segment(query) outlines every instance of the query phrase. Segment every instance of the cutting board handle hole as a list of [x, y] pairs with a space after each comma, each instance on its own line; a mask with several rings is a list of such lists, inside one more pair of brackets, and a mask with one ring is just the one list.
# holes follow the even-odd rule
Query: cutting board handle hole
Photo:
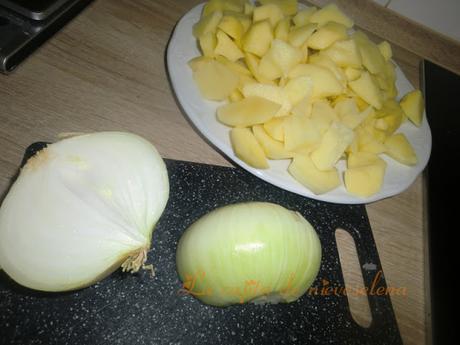
[[365, 328], [367, 328], [371, 325], [372, 317], [367, 294], [363, 293], [365, 291], [364, 282], [355, 244], [355, 241], [348, 231], [341, 229], [336, 229], [335, 234], [336, 241], [343, 275], [351, 314], [356, 323]]

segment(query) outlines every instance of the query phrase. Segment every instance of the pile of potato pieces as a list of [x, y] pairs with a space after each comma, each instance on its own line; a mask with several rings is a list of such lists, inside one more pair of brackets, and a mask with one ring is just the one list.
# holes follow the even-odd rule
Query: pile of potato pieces
[[403, 133], [394, 133], [407, 118], [417, 126], [421, 125], [424, 107], [421, 92], [417, 90], [408, 93], [400, 102], [396, 102], [395, 67], [391, 60], [392, 47], [385, 41], [375, 45], [361, 30], [350, 33], [353, 23], [336, 5], [330, 4], [321, 9], [313, 7], [298, 10], [297, 0], [259, 0], [259, 6], [243, 0], [211, 0], [205, 4], [200, 21], [193, 26], [193, 34], [197, 39], [203, 55], [189, 61], [194, 79], [203, 97], [210, 100], [229, 102], [217, 108], [217, 120], [231, 127], [230, 138], [236, 156], [251, 166], [260, 169], [269, 168], [268, 159], [292, 159], [288, 171], [294, 178], [316, 194], [326, 193], [342, 185], [336, 165], [339, 160], [346, 159], [347, 168], [344, 174], [345, 187], [349, 193], [359, 197], [368, 197], [378, 192], [383, 185], [386, 163], [378, 156], [385, 153], [402, 164], [416, 165], [417, 158], [414, 150]]

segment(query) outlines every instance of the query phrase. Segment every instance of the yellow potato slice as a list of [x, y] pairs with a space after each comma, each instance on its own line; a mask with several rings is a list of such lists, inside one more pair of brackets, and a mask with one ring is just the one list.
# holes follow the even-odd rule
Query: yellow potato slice
[[346, 67], [344, 70], [344, 72], [348, 81], [352, 81], [357, 79], [361, 76], [362, 70], [360, 69], [355, 68], [351, 67]]
[[264, 20], [268, 20], [272, 26], [273, 27], [275, 27], [278, 23], [278, 22], [284, 18], [284, 15], [282, 11], [278, 5], [274, 4], [264, 4], [266, 5], [259, 6], [254, 8], [253, 15], [253, 21], [255, 22]]
[[291, 27], [291, 20], [288, 16], [288, 18], [284, 18], [278, 22], [278, 23], [275, 29], [274, 37], [277, 39], [283, 40], [284, 41], [288, 41], [289, 34]]
[[236, 16], [232, 15], [224, 15], [219, 24], [218, 27], [220, 29], [235, 40], [240, 40], [242, 37], [244, 31], [243, 26], [239, 19]]
[[377, 45], [373, 42], [361, 31], [358, 31], [353, 34], [353, 38], [358, 46], [362, 59], [362, 64], [370, 73], [374, 74], [378, 74], [383, 72], [385, 62], [386, 62]]
[[307, 76], [299, 76], [301, 77], [294, 78], [289, 80], [284, 88], [284, 91], [293, 107], [305, 98], [310, 98], [312, 94], [313, 90], [313, 82], [311, 78]]
[[415, 90], [408, 93], [400, 100], [400, 105], [403, 110], [405, 114], [416, 126], [420, 126], [423, 118], [424, 102], [422, 94], [420, 90]]
[[408, 165], [413, 165], [417, 164], [417, 157], [415, 152], [413, 148], [403, 133], [397, 133], [386, 139], [385, 144], [386, 149], [385, 153], [397, 161], [403, 164]]
[[296, 78], [302, 76], [307, 76], [311, 78], [313, 82], [313, 92], [312, 97], [317, 98], [321, 98], [340, 95], [344, 90], [342, 85], [339, 80], [335, 77], [333, 73], [326, 68], [319, 66], [311, 64], [299, 64], [290, 71], [289, 76], [291, 78]]
[[384, 57], [385, 61], [389, 61], [392, 57], [393, 54], [392, 51], [391, 45], [386, 41], [382, 41], [382, 42], [378, 44], [378, 48], [383, 57]]
[[197, 56], [199, 57], [192, 58], [188, 63], [189, 66], [192, 70], [194, 72], [199, 69], [202, 64], [214, 60], [210, 57], [204, 56]]
[[381, 142], [375, 138], [372, 132], [364, 128], [359, 128], [355, 130], [355, 134], [357, 137], [358, 152], [365, 152], [377, 154], [383, 153], [387, 150], [386, 146]]
[[274, 140], [273, 138], [269, 136], [262, 125], [253, 126], [253, 133], [260, 145], [262, 147], [267, 158], [272, 159], [285, 159], [293, 157], [293, 153], [286, 151], [282, 142]]
[[223, 56], [217, 56], [216, 55], [215, 60], [223, 64], [230, 69], [235, 72], [242, 77], [252, 77], [252, 75], [250, 71], [246, 68], [246, 66], [238, 61], [237, 62], [231, 61], [226, 58]]
[[302, 155], [298, 154], [294, 156], [292, 163], [289, 166], [288, 171], [296, 180], [308, 188], [315, 194], [323, 194], [337, 188], [341, 183], [338, 171], [334, 168], [328, 171], [319, 171], [308, 155]]
[[320, 28], [308, 38], [307, 43], [309, 47], [313, 49], [320, 50], [324, 49], [332, 45], [335, 41], [343, 40], [347, 38], [347, 27], [341, 24], [333, 22], [329, 22]]
[[244, 86], [242, 90], [244, 97], [249, 97], [254, 96], [261, 97], [272, 102], [276, 103], [280, 106], [275, 116], [279, 117], [288, 115], [292, 107], [292, 106], [286, 93], [281, 87], [275, 85], [263, 84], [260, 83], [256, 84], [249, 84]]
[[326, 55], [339, 66], [344, 68], [351, 67], [360, 69], [362, 66], [362, 59], [357, 45], [355, 41], [351, 39], [347, 39], [349, 40], [338, 41], [325, 50], [321, 51], [321, 55]]
[[359, 78], [353, 81], [350, 81], [348, 85], [356, 94], [369, 104], [373, 106], [377, 109], [382, 108], [382, 103], [383, 101], [381, 92], [379, 88], [371, 77], [371, 75], [367, 72], [363, 72]]
[[258, 2], [263, 5], [270, 4], [274, 4], [278, 6], [283, 12], [283, 14], [289, 16], [297, 14], [298, 4], [297, 0], [259, 0]]
[[274, 117], [281, 105], [261, 97], [251, 96], [240, 101], [227, 104], [220, 106], [217, 110], [217, 117], [220, 122], [229, 126], [236, 127], [246, 127], [264, 123]]
[[382, 160], [377, 154], [365, 152], [358, 152], [354, 153], [350, 153], [347, 158], [347, 167], [348, 169], [371, 165], [380, 164], [386, 165], [385, 161]]
[[223, 16], [223, 12], [219, 10], [214, 12], [210, 14], [202, 17], [199, 22], [196, 23], [193, 27], [193, 28], [192, 32], [194, 37], [199, 38], [203, 35], [209, 32], [215, 32]]
[[347, 78], [345, 74], [342, 69], [333, 62], [328, 56], [321, 54], [317, 54], [310, 55], [309, 62], [311, 64], [312, 64], [320, 66], [325, 68], [332, 72], [336, 78], [342, 85], [345, 89], [347, 82]]
[[314, 150], [311, 154], [311, 158], [317, 169], [324, 171], [333, 169], [338, 161], [345, 151], [346, 148], [350, 145], [354, 138], [354, 134], [352, 130], [338, 122], [334, 122], [325, 133], [322, 138], [319, 147]]
[[214, 57], [215, 53], [214, 54], [215, 47], [216, 49], [217, 41], [216, 34], [212, 32], [206, 32], [208, 33], [202, 35], [199, 39], [199, 44], [202, 52], [204, 56], [209, 57]]
[[302, 46], [307, 43], [307, 41], [314, 32], [316, 30], [317, 26], [316, 24], [308, 24], [301, 26], [297, 27], [290, 31], [290, 32], [288, 36], [288, 42], [293, 46], [298, 48]]
[[334, 4], [330, 4], [313, 13], [309, 19], [310, 22], [320, 24], [318, 25], [322, 26], [330, 22], [333, 22], [341, 24], [350, 29], [354, 24], [352, 20], [347, 16]]
[[216, 11], [228, 11], [240, 13], [244, 10], [244, 2], [246, 1], [238, 0], [210, 0], [204, 5], [202, 16], [206, 16]]
[[284, 142], [284, 122], [287, 117], [275, 117], [268, 121], [263, 124], [263, 126], [266, 132], [275, 140], [282, 142]]
[[357, 167], [346, 170], [344, 174], [344, 180], [346, 189], [349, 193], [363, 198], [371, 196], [375, 194], [380, 191], [383, 184], [386, 167], [386, 163], [382, 160], [383, 164], [379, 163]]
[[296, 27], [301, 27], [309, 24], [311, 16], [317, 11], [317, 7], [308, 7], [310, 8], [303, 9], [299, 11], [298, 12], [293, 18], [293, 21]]
[[260, 76], [264, 78], [272, 81], [281, 77], [282, 77], [283, 73], [281, 69], [279, 67], [274, 61], [268, 53], [264, 56], [263, 56], [259, 63], [258, 68], [258, 72]]
[[221, 63], [211, 59], [208, 61], [202, 61], [193, 73], [193, 77], [203, 97], [210, 100], [225, 100], [237, 86], [239, 81], [239, 75]]
[[249, 165], [256, 168], [261, 169], [265, 169], [269, 168], [269, 165], [262, 148], [249, 128], [233, 128], [230, 132], [230, 138], [233, 149], [237, 157], [239, 158]]
[[311, 119], [307, 117], [302, 116], [295, 116], [291, 115], [285, 119], [284, 124], [284, 143], [286, 151], [292, 151], [301, 147], [310, 147], [319, 144], [321, 140], [321, 135], [319, 130]]
[[259, 22], [253, 23], [243, 38], [242, 41], [243, 50], [246, 52], [252, 53], [260, 57], [266, 54], [269, 48], [274, 37], [273, 30], [269, 21], [265, 20]]
[[217, 39], [217, 44], [213, 54], [225, 56], [229, 61], [236, 61], [244, 57], [244, 54], [227, 34], [220, 30], [218, 30], [216, 35]]
[[283, 76], [287, 76], [290, 71], [294, 66], [298, 65], [301, 61], [303, 56], [302, 51], [292, 46], [284, 41], [278, 39], [274, 39], [271, 44], [271, 46], [267, 54], [273, 62], [281, 71]]

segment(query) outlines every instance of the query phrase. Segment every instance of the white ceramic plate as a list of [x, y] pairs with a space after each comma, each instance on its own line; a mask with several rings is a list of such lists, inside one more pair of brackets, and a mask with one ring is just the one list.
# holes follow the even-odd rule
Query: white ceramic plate
[[[248, 165], [235, 156], [230, 143], [229, 134], [230, 128], [218, 122], [216, 118], [216, 109], [222, 103], [208, 101], [202, 98], [192, 76], [192, 72], [187, 63], [191, 59], [200, 55], [196, 40], [192, 35], [192, 26], [199, 20], [203, 3], [190, 10], [178, 23], [171, 38], [167, 51], [167, 66], [171, 82], [179, 102], [187, 116], [201, 133], [205, 137], [222, 152], [241, 167], [260, 178], [272, 184], [289, 191], [311, 198], [328, 202], [350, 204], [368, 203], [398, 194], [410, 186], [428, 162], [431, 150], [431, 132], [425, 116], [421, 127], [417, 128], [408, 122], [404, 123], [398, 131], [404, 133], [415, 149], [418, 159], [418, 165], [411, 167], [405, 166], [384, 155], [380, 155], [388, 164], [382, 189], [378, 193], [366, 198], [356, 197], [348, 193], [343, 185], [334, 190], [324, 194], [316, 195], [298, 182], [286, 171], [291, 160], [269, 160], [270, 168], [265, 170], [256, 169]], [[398, 66], [396, 72], [397, 78], [396, 82], [400, 97], [409, 91], [414, 89]], [[343, 171], [346, 164], [342, 161], [338, 165], [339, 170]]]

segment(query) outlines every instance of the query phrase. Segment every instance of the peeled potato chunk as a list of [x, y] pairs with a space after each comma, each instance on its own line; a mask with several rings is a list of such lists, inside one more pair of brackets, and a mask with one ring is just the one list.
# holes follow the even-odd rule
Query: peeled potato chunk
[[289, 15], [287, 16], [293, 15], [297, 13], [297, 9], [298, 3], [297, 5], [297, 0], [259, 0], [258, 2], [262, 4], [263, 5], [270, 4], [274, 4], [276, 5], [283, 11], [284, 15]]
[[358, 69], [362, 67], [362, 59], [358, 47], [354, 39], [350, 39], [346, 40], [338, 41], [326, 49], [320, 52], [322, 55], [326, 55], [340, 67], [347, 67], [358, 68]]
[[313, 49], [320, 50], [324, 49], [328, 47], [338, 40], [342, 40], [347, 38], [347, 27], [341, 24], [333, 22], [329, 22], [320, 28], [308, 38], [307, 43], [309, 47]]
[[243, 48], [245, 52], [249, 52], [261, 57], [267, 52], [274, 37], [272, 28], [270, 23], [267, 19], [253, 24], [243, 38]]
[[400, 102], [400, 105], [403, 110], [405, 114], [416, 126], [420, 126], [422, 122], [423, 116], [424, 103], [422, 94], [420, 90], [415, 90], [408, 93], [404, 96]]
[[311, 159], [317, 168], [322, 171], [333, 169], [340, 158], [343, 154], [346, 148], [350, 145], [354, 138], [354, 134], [352, 130], [338, 122], [334, 122], [325, 133], [322, 138], [320, 145], [311, 154]]
[[378, 48], [380, 51], [385, 60], [385, 61], [389, 61], [392, 57], [393, 54], [392, 51], [391, 45], [386, 41], [382, 41], [382, 42], [378, 44]]
[[231, 61], [236, 61], [244, 57], [243, 53], [233, 41], [224, 31], [218, 30], [216, 35], [217, 39], [217, 44], [214, 53], [217, 55], [221, 55]]
[[372, 131], [367, 127], [361, 127], [355, 131], [357, 139], [358, 150], [362, 152], [366, 152], [370, 153], [379, 154], [385, 152], [386, 148], [384, 144], [375, 138]]
[[322, 194], [330, 191], [338, 187], [341, 183], [339, 174], [336, 168], [326, 171], [318, 170], [309, 156], [297, 154], [294, 158], [288, 169], [289, 173], [298, 181], [316, 194]]
[[263, 84], [259, 83], [257, 84], [247, 84], [242, 88], [242, 92], [245, 97], [257, 96], [280, 105], [279, 109], [275, 115], [277, 117], [285, 116], [288, 115], [291, 108], [291, 104], [287, 95], [285, 91], [280, 87], [275, 85]]
[[301, 62], [303, 54], [300, 50], [279, 39], [274, 39], [271, 44], [271, 46], [267, 54], [271, 58], [274, 63], [281, 71], [283, 76], [287, 76], [290, 70]]
[[344, 174], [345, 187], [349, 193], [361, 197], [368, 197], [380, 191], [383, 184], [386, 167], [386, 163], [382, 160], [383, 163], [378, 163], [351, 168], [347, 169]]
[[223, 56], [218, 56], [214, 58], [216, 59], [216, 61], [220, 62], [230, 69], [235, 72], [241, 77], [247, 78], [252, 76], [251, 72], [242, 64], [241, 64], [237, 61], [238, 62], [231, 61], [226, 58]]
[[272, 159], [282, 159], [291, 158], [293, 155], [293, 153], [286, 151], [282, 142], [275, 140], [269, 136], [262, 125], [253, 126], [253, 132], [255, 137], [263, 149], [265, 154], [267, 158]]
[[292, 115], [288, 116], [284, 122], [284, 144], [286, 150], [291, 151], [303, 147], [313, 147], [320, 143], [321, 139], [321, 134], [315, 123], [309, 118], [305, 116], [296, 116]]
[[236, 127], [246, 127], [264, 123], [273, 118], [280, 108], [280, 105], [258, 96], [251, 96], [241, 100], [241, 101], [231, 103], [221, 106], [217, 110], [217, 117], [219, 121], [229, 126]]
[[209, 0], [204, 7], [202, 16], [206, 16], [216, 11], [229, 11], [234, 12], [236, 13], [241, 12], [244, 10], [243, 1], [237, 0]]
[[282, 77], [283, 73], [276, 63], [274, 61], [269, 54], [265, 54], [262, 58], [259, 63], [258, 68], [258, 72], [260, 76], [271, 81], [272, 81], [281, 77]]
[[214, 54], [215, 47], [216, 49], [217, 41], [216, 34], [212, 32], [206, 32], [208, 33], [202, 35], [199, 39], [199, 44], [204, 56], [209, 57], [214, 57], [215, 53]]
[[298, 48], [304, 45], [313, 33], [316, 30], [317, 26], [316, 24], [309, 24], [294, 28], [289, 34], [288, 37], [288, 42], [293, 46]]
[[263, 126], [267, 133], [274, 139], [281, 142], [284, 142], [284, 122], [287, 117], [275, 117], [268, 121], [263, 124]]
[[212, 58], [205, 56], [197, 56], [199, 57], [192, 58], [188, 63], [189, 66], [193, 72], [197, 71], [203, 63], [206, 63], [213, 60]]
[[193, 72], [193, 77], [198, 86], [199, 89], [204, 98], [211, 100], [225, 100], [237, 86], [239, 81], [239, 78], [237, 74], [223, 64], [211, 59], [207, 60], [201, 61], [197, 67]]
[[309, 19], [310, 22], [319, 24], [321, 26], [329, 22], [333, 22], [341, 24], [350, 29], [354, 24], [352, 20], [348, 17], [334, 4], [330, 4], [313, 13]]
[[253, 15], [253, 21], [255, 22], [267, 19], [274, 28], [282, 18], [283, 19], [284, 15], [280, 7], [275, 4], [267, 4], [265, 5], [259, 6], [254, 8]]
[[383, 56], [378, 48], [375, 43], [369, 41], [360, 45], [360, 51], [362, 58], [363, 65], [366, 67], [369, 72], [373, 74], [377, 74], [382, 73], [384, 68], [385, 60]]
[[392, 135], [400, 126], [403, 120], [404, 114], [403, 110], [395, 100], [391, 99], [384, 102], [382, 108], [376, 112], [376, 117], [384, 121], [385, 122], [384, 126], [384, 130], [387, 135]]
[[289, 18], [285, 18], [278, 22], [278, 23], [275, 29], [274, 36], [277, 39], [284, 40], [282, 41], [287, 41], [289, 36], [289, 34], [291, 27], [291, 19]]
[[356, 168], [364, 166], [379, 164], [383, 164], [386, 165], [385, 161], [382, 160], [377, 154], [365, 152], [357, 152], [355, 153], [351, 153], [348, 155], [347, 162], [347, 168], [349, 169]]
[[310, 77], [301, 76], [296, 78], [290, 79], [284, 88], [284, 90], [291, 104], [294, 105], [298, 104], [300, 101], [306, 97], [310, 97], [312, 93], [313, 89], [313, 82]]
[[362, 70], [356, 68], [350, 67], [346, 67], [344, 70], [344, 72], [348, 81], [352, 81], [358, 79], [360, 76], [362, 72]]
[[336, 78], [345, 89], [347, 82], [347, 78], [343, 70], [332, 61], [328, 56], [320, 54], [314, 54], [310, 56], [308, 60], [310, 64], [317, 65], [325, 68], [332, 72]]
[[313, 92], [312, 97], [316, 98], [320, 98], [339, 95], [343, 92], [343, 86], [337, 79], [332, 72], [325, 68], [320, 66], [308, 64], [299, 64], [293, 68], [289, 74], [289, 78], [296, 78], [302, 76], [307, 76], [311, 78], [313, 82]]
[[310, 8], [303, 9], [297, 12], [297, 14], [293, 17], [293, 21], [296, 27], [299, 27], [304, 26], [310, 23], [310, 19], [313, 14], [317, 11], [317, 7], [308, 7]]
[[379, 88], [375, 83], [368, 72], [363, 72], [358, 79], [349, 82], [349, 87], [360, 97], [369, 104], [373, 106], [377, 109], [382, 108], [382, 96], [381, 92]]
[[249, 70], [257, 81], [261, 83], [272, 83], [270, 82], [272, 81], [267, 78], [262, 76], [259, 72], [260, 59], [255, 55], [251, 53], [245, 52], [245, 56], [244, 60]]
[[240, 40], [243, 34], [244, 30], [243, 26], [236, 16], [232, 15], [225, 15], [221, 20], [218, 26], [218, 28], [234, 39], [236, 40]]
[[355, 129], [357, 127], [363, 122], [370, 116], [374, 115], [374, 111], [371, 106], [360, 112], [355, 100], [353, 99], [347, 99], [336, 104], [335, 109], [339, 115], [342, 123], [346, 126], [351, 129]]
[[386, 149], [385, 153], [397, 161], [403, 164], [408, 165], [413, 165], [417, 164], [417, 158], [416, 153], [404, 134], [400, 133], [397, 133], [386, 139], [385, 144]]
[[246, 163], [256, 168], [263, 169], [269, 168], [269, 166], [263, 150], [262, 148], [249, 128], [233, 128], [230, 132], [230, 137], [232, 146], [237, 157], [244, 161]]
[[193, 26], [193, 36], [197, 38], [199, 38], [204, 34], [208, 33], [209, 32], [215, 32], [217, 27], [222, 19], [223, 15], [222, 11], [215, 11], [208, 15], [201, 18], [200, 21]]

